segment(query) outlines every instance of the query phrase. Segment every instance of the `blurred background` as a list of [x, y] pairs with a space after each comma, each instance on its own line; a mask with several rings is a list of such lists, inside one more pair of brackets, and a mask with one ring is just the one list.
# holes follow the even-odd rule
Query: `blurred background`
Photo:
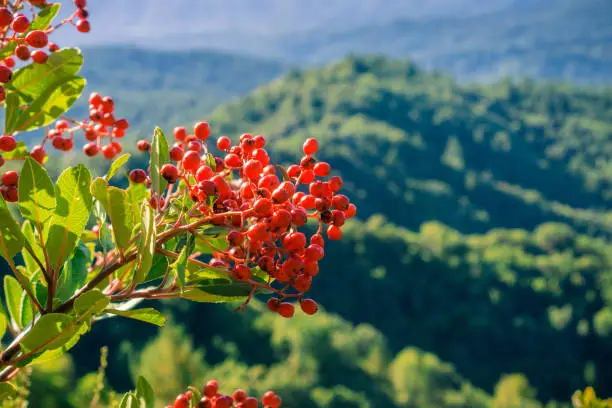
[[[33, 370], [32, 407], [87, 407], [100, 357], [91, 351], [108, 344], [107, 390], [126, 391], [138, 374], [145, 375], [163, 400], [169, 401], [187, 385], [215, 377], [228, 389], [247, 386], [258, 395], [271, 388], [284, 398], [286, 407], [565, 408], [573, 391], [591, 384], [604, 396], [612, 396], [612, 60], [612, 2], [608, 0], [250, 0], [88, 0], [93, 31], [86, 36], [66, 27], [54, 39], [61, 46], [82, 46], [89, 89], [115, 97], [117, 114], [128, 118], [132, 126], [124, 146], [150, 135], [155, 124], [170, 132], [173, 127], [208, 120], [217, 135], [263, 134], [270, 138], [271, 156], [280, 163], [298, 159], [304, 138], [318, 137], [322, 158], [338, 170], [359, 207], [358, 220], [349, 223], [343, 241], [330, 244], [312, 295], [325, 310], [311, 319], [300, 314], [289, 321], [265, 312], [261, 302], [236, 315], [231, 306], [167, 303], [163, 305], [173, 319], [163, 330], [118, 318], [100, 322], [67, 357]], [[79, 152], [53, 156], [56, 169], [84, 159]], [[73, 109], [74, 117], [86, 117], [84, 103]], [[143, 165], [145, 157], [136, 153], [131, 165]], [[65, 1], [65, 13], [72, 12], [72, 2]]]

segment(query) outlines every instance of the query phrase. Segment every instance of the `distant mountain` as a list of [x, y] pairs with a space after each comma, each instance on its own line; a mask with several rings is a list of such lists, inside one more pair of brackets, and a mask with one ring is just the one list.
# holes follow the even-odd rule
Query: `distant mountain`
[[93, 44], [108, 44], [127, 43], [155, 49], [215, 49], [287, 61], [293, 65], [326, 63], [349, 54], [381, 54], [397, 57], [410, 57], [425, 67], [445, 71], [461, 79], [490, 81], [505, 76], [555, 79], [586, 83], [612, 83], [612, 27], [609, 23], [612, 12], [612, 2], [605, 0], [499, 0], [484, 2], [469, 0], [452, 0], [386, 2], [381, 0], [370, 0], [358, 2], [345, 0], [296, 2], [265, 0], [249, 3], [233, 0], [221, 2], [209, 0], [195, 2], [184, 0], [173, 1], [171, 8], [166, 1], [154, 0], [145, 3], [108, 0], [103, 3], [91, 3], [93, 31], [87, 35], [76, 35], [70, 29], [58, 32], [60, 43]]

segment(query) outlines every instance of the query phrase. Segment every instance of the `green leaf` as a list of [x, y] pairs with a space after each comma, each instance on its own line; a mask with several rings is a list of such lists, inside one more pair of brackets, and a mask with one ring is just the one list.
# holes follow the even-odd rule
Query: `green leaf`
[[6, 46], [1, 49], [0, 50], [0, 59], [4, 59], [7, 57], [11, 56], [14, 52], [16, 48], [17, 45], [15, 41], [10, 41]]
[[136, 225], [140, 223], [140, 206], [143, 201], [147, 198], [147, 189], [145, 183], [138, 183], [138, 184], [130, 182], [130, 187], [126, 190], [128, 195], [127, 200], [128, 205], [133, 218], [133, 224]]
[[76, 290], [85, 284], [87, 278], [88, 268], [92, 259], [92, 252], [87, 245], [80, 241], [74, 250], [71, 257], [65, 263], [63, 272], [60, 276], [58, 283], [57, 297], [64, 301], [70, 298]]
[[74, 305], [74, 312], [83, 320], [100, 313], [110, 304], [110, 298], [106, 297], [101, 291], [94, 289], [83, 294], [76, 299]]
[[126, 249], [130, 241], [134, 224], [134, 220], [128, 200], [128, 192], [114, 187], [109, 187], [107, 181], [101, 178], [96, 178], [91, 185], [91, 192], [96, 199], [100, 202], [106, 211], [111, 223], [116, 245], [122, 249]]
[[86, 226], [92, 209], [93, 201], [89, 190], [91, 179], [90, 171], [83, 165], [66, 169], [59, 177], [56, 184], [55, 192], [57, 203], [46, 240], [46, 247], [52, 268], [59, 270], [61, 266], [71, 254]]
[[32, 222], [37, 230], [41, 232], [54, 214], [56, 203], [55, 192], [52, 181], [44, 168], [37, 162], [31, 158], [27, 158], [23, 167], [18, 183], [18, 189], [19, 205], [22, 216]]
[[150, 174], [153, 190], [159, 198], [167, 186], [167, 182], [161, 175], [161, 169], [163, 165], [169, 162], [168, 143], [162, 131], [159, 127], [156, 127], [154, 131], [152, 142], [150, 160]]
[[149, 272], [151, 268], [154, 254], [155, 252], [155, 240], [156, 234], [155, 217], [152, 207], [145, 202], [144, 201], [142, 206], [141, 229], [141, 239], [139, 240], [138, 263], [135, 275], [135, 283], [137, 284], [142, 283]]
[[33, 21], [30, 26], [30, 30], [43, 30], [47, 29], [60, 10], [60, 3], [56, 3], [47, 7], [40, 11]]
[[18, 142], [14, 150], [10, 152], [3, 152], [2, 155], [5, 160], [11, 160], [15, 159], [22, 160], [29, 156], [29, 155], [26, 144], [22, 141]]
[[16, 93], [9, 92], [6, 94], [5, 105], [5, 133], [9, 134], [10, 133], [14, 132], [21, 114], [21, 105], [19, 97]]
[[[39, 261], [44, 262], [44, 256], [40, 241], [34, 230], [30, 221], [25, 220], [22, 225], [22, 232], [24, 236], [25, 240], [25, 246], [30, 248], [36, 257]], [[22, 251], [22, 252], [27, 272], [30, 276], [40, 270], [40, 268], [28, 250]]]
[[1, 300], [0, 301], [0, 339], [2, 339], [6, 331], [6, 329], [10, 319], [6, 312]]
[[188, 238], [187, 243], [180, 252], [179, 256], [176, 260], [172, 265], [172, 268], [180, 289], [182, 291], [185, 286], [186, 280], [186, 271], [189, 257], [191, 256], [195, 248], [195, 238], [191, 233]]
[[56, 359], [76, 345], [81, 335], [87, 333], [87, 326], [82, 324], [70, 326], [66, 330], [70, 330], [66, 336], [70, 336], [67, 340], [63, 340], [63, 345], [52, 350], [47, 350], [33, 353], [32, 355], [17, 363], [15, 365], [19, 367], [25, 367], [29, 365], [44, 363]]
[[137, 381], [136, 395], [140, 402], [140, 405], [146, 407], [155, 407], [155, 397], [154, 392], [151, 386], [145, 378], [140, 375]]
[[5, 383], [0, 383], [0, 401], [4, 401], [10, 398], [11, 398], [15, 397], [17, 393], [15, 388], [12, 384], [4, 382]]
[[110, 180], [117, 172], [119, 170], [126, 164], [131, 156], [131, 155], [126, 153], [117, 158], [111, 165], [106, 176], [105, 175], [105, 180], [110, 181]]
[[134, 221], [128, 205], [128, 194], [123, 190], [113, 187], [108, 187], [108, 206], [106, 209], [108, 215], [110, 219], [116, 244], [122, 249], [126, 249], [128, 247], [134, 225]]
[[0, 255], [4, 257], [9, 263], [13, 263], [13, 258], [20, 252], [23, 247], [25, 240], [18, 223], [14, 219], [4, 199], [0, 195]]
[[160, 254], [155, 254], [153, 258], [152, 265], [147, 275], [142, 283], [149, 282], [158, 279], [162, 278], [165, 274], [169, 266], [168, 259], [164, 256]]
[[30, 131], [48, 125], [69, 109], [81, 95], [85, 87], [86, 82], [83, 77], [73, 76], [57, 82], [44, 92], [28, 106], [26, 110], [21, 113], [14, 124], [14, 128], [7, 128], [5, 132], [12, 133], [15, 131]]
[[83, 63], [83, 57], [79, 49], [75, 48], [67, 48], [50, 54], [46, 63], [42, 64], [37, 64], [33, 63], [15, 71], [12, 80], [7, 86], [8, 94], [13, 94], [19, 97], [22, 103], [29, 104], [33, 102], [45, 93], [49, 93], [58, 84], [70, 78], [74, 78], [81, 68]]
[[138, 399], [134, 393], [130, 392], [125, 394], [120, 403], [119, 408], [139, 408], [139, 403]]
[[114, 309], [106, 309], [105, 311], [108, 313], [148, 323], [153, 324], [160, 327], [166, 325], [166, 318], [158, 311], [152, 308], [142, 308], [144, 309], [125, 310], [125, 311]]
[[24, 327], [20, 325], [21, 321], [21, 299], [23, 291], [18, 281], [10, 275], [6, 275], [4, 278], [4, 284], [5, 300], [7, 304], [7, 308], [11, 318], [19, 327]]
[[26, 333], [21, 342], [21, 348], [24, 353], [38, 353], [47, 350], [52, 350], [63, 346], [70, 341], [72, 336], [80, 329], [76, 321], [66, 314], [54, 313], [50, 313], [40, 317], [32, 328]]
[[26, 292], [24, 291], [21, 298], [20, 305], [20, 314], [21, 312], [20, 321], [22, 327], [27, 327], [32, 321], [34, 313], [33, 312], [33, 306]]

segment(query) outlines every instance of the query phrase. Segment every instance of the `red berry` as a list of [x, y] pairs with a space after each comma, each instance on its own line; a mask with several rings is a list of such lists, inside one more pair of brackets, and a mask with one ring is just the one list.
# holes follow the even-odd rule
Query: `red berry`
[[349, 204], [348, 208], [345, 212], [345, 215], [347, 219], [349, 219], [355, 216], [357, 212], [357, 209], [355, 205], [351, 203], [352, 204]]
[[130, 172], [129, 177], [131, 181], [138, 184], [141, 183], [145, 182], [147, 178], [146, 172], [144, 170], [140, 169], [135, 169]]
[[4, 135], [5, 136], [0, 136], [0, 150], [8, 152], [10, 152], [14, 150], [17, 144], [16, 140], [12, 136], [8, 136]]
[[214, 171], [209, 167], [205, 165], [201, 165], [198, 169], [195, 176], [196, 176], [196, 180], [199, 182], [203, 181], [208, 180], [214, 175]]
[[233, 404], [233, 401], [231, 397], [227, 395], [223, 395], [219, 397], [218, 397], [215, 402], [214, 404], [214, 408], [231, 408]]
[[150, 147], [150, 143], [146, 140], [141, 140], [137, 142], [137, 146], [138, 150], [142, 152], [149, 151], [151, 146]]
[[129, 124], [128, 120], [124, 118], [121, 118], [115, 121], [115, 127], [119, 129], [126, 130], [129, 128]]
[[99, 152], [99, 148], [97, 144], [97, 143], [92, 142], [87, 144], [83, 147], [83, 150], [84, 154], [90, 157], [96, 156]]
[[6, 98], [6, 91], [4, 87], [2, 86], [0, 86], [0, 102], [3, 102]]
[[293, 317], [295, 310], [293, 304], [285, 302], [281, 302], [278, 308], [278, 312], [282, 317], [289, 318]]
[[226, 155], [224, 159], [224, 163], [226, 167], [234, 169], [240, 168], [242, 165], [242, 159], [236, 154], [231, 153], [227, 155]]
[[189, 408], [189, 404], [190, 402], [186, 395], [182, 394], [177, 397], [173, 406], [173, 408]]
[[310, 299], [304, 299], [300, 304], [300, 306], [303, 312], [309, 315], [314, 315], [318, 310], [318, 306], [316, 302], [314, 300]]
[[45, 51], [41, 50], [36, 50], [31, 54], [32, 60], [36, 63], [41, 64], [46, 63], [48, 59], [48, 55]]
[[243, 282], [248, 281], [251, 277], [252, 274], [251, 271], [246, 265], [242, 264], [237, 264], [234, 268], [232, 272], [232, 275], [235, 280]]
[[210, 127], [208, 123], [206, 122], [198, 122], [194, 127], [194, 133], [197, 138], [201, 140], [205, 140], [209, 137], [210, 133]]
[[257, 408], [258, 406], [258, 401], [256, 398], [252, 397], [247, 397], [242, 403], [242, 407], [240, 408]]
[[346, 211], [349, 207], [350, 202], [349, 201], [348, 197], [344, 196], [346, 195], [338, 194], [340, 195], [335, 195], [332, 199], [332, 203], [333, 207], [337, 209], [342, 211]]
[[176, 145], [170, 149], [169, 154], [170, 159], [176, 162], [177, 162], [181, 161], [184, 155], [184, 150], [180, 146]]
[[188, 151], [184, 156], [182, 160], [183, 168], [187, 171], [192, 172], [190, 173], [195, 173], [200, 166], [201, 160], [199, 153], [195, 151]]
[[104, 157], [105, 158], [109, 160], [113, 159], [117, 154], [117, 152], [114, 145], [112, 144], [108, 144], [110, 145], [103, 146], [102, 149], [102, 153]]
[[317, 152], [318, 148], [318, 142], [317, 140], [313, 138], [309, 138], [304, 142], [303, 146], [303, 150], [304, 154], [309, 155], [313, 155]]
[[1, 180], [2, 184], [6, 186], [17, 186], [18, 182], [18, 173], [14, 171], [7, 171], [2, 175]]
[[333, 225], [327, 229], [327, 234], [329, 239], [332, 240], [340, 240], [342, 237], [342, 231], [340, 227]]
[[30, 153], [31, 157], [38, 162], [42, 164], [46, 155], [45, 149], [40, 145], [35, 145], [37, 146], [34, 146]]
[[184, 127], [175, 127], [173, 133], [176, 140], [181, 141], [185, 141], [185, 138], [186, 140], [188, 134], [186, 128]]
[[22, 14], [20, 14], [15, 17], [14, 18], [12, 22], [11, 27], [16, 33], [22, 33], [28, 30], [30, 23], [27, 17]]
[[278, 408], [280, 407], [282, 402], [280, 398], [280, 397], [273, 392], [271, 391], [267, 391], [262, 398], [262, 402], [264, 406], [271, 408]]
[[233, 400], [236, 402], [242, 402], [246, 400], [247, 399], [247, 395], [245, 391], [241, 389], [236, 389], [238, 390], [235, 390], [232, 396]]
[[221, 136], [217, 141], [217, 148], [222, 151], [226, 151], [230, 149], [231, 145], [231, 140], [226, 136]]
[[77, 8], [85, 8], [87, 4], [87, 1], [85, 0], [74, 0], [74, 3]]
[[333, 192], [335, 192], [341, 189], [343, 185], [343, 182], [341, 177], [337, 176], [333, 176], [329, 181], [330, 187]]
[[114, 110], [114, 101], [111, 97], [107, 96], [106, 96], [102, 98], [101, 103], [101, 110], [105, 113], [112, 113]]
[[6, 162], [3, 156], [1, 154], [0, 157], [0, 167], [2, 167], [5, 163]]
[[176, 166], [175, 166], [171, 164], [167, 164], [163, 165], [160, 171], [161, 176], [170, 184], [175, 184], [179, 177], [179, 172]]
[[59, 50], [59, 46], [57, 44], [53, 43], [49, 43], [48, 48], [49, 52], [55, 52]]
[[270, 162], [270, 159], [266, 150], [262, 149], [256, 149], [252, 152], [251, 156], [252, 158], [261, 162], [263, 166], [267, 166]]
[[310, 244], [313, 245], [317, 245], [321, 247], [322, 248], [324, 248], [324, 240], [322, 236], [318, 234], [314, 234], [310, 239]]
[[0, 27], [6, 27], [12, 23], [13, 19], [13, 14], [9, 9], [5, 7], [1, 7], [0, 10]]
[[94, 92], [90, 94], [89, 99], [89, 103], [90, 105], [94, 105], [96, 107], [102, 103], [102, 97], [99, 93], [95, 92]]
[[89, 12], [84, 8], [79, 8], [77, 11], [77, 16], [81, 19], [87, 19], [89, 16]]
[[314, 181], [315, 177], [314, 171], [312, 170], [307, 170], [309, 169], [301, 171], [300, 178], [300, 182], [303, 184], [309, 184]]
[[251, 159], [245, 163], [244, 168], [243, 166], [244, 175], [248, 178], [254, 181], [259, 177], [263, 169], [261, 162], [257, 160]]
[[90, 24], [88, 20], [82, 19], [84, 20], [80, 20], [76, 25], [76, 27], [79, 32], [86, 33], [90, 32], [91, 26], [90, 28]]
[[317, 163], [316, 163], [313, 169], [316, 176], [321, 177], [325, 177], [329, 175], [331, 171], [331, 167], [328, 163], [324, 162], [319, 162]]
[[270, 298], [267, 302], [267, 306], [269, 310], [273, 312], [277, 312], [279, 307], [281, 303], [279, 299], [277, 298]]
[[5, 187], [7, 188], [2, 188], [2, 195], [4, 199], [8, 202], [17, 202], [18, 200], [18, 191], [16, 187]]
[[33, 30], [26, 35], [25, 39], [27, 44], [34, 48], [44, 48], [48, 43], [48, 37], [46, 33], [41, 30]]
[[211, 398], [217, 395], [219, 387], [218, 381], [214, 380], [209, 380], [206, 384], [203, 390], [203, 395], [209, 398]]
[[11, 69], [3, 65], [0, 65], [0, 82], [3, 83], [7, 83], [11, 80], [12, 76], [12, 72]]
[[29, 60], [31, 55], [30, 51], [28, 47], [24, 45], [20, 45], [16, 47], [15, 51], [15, 55], [20, 59], [24, 61], [25, 61]]
[[165, 200], [163, 197], [158, 199], [156, 195], [155, 197], [153, 194], [149, 200], [149, 204], [155, 209], [159, 209], [163, 207], [165, 204]]
[[318, 245], [314, 244], [309, 245], [305, 250], [304, 257], [304, 261], [307, 262], [316, 262], [320, 260], [324, 257], [324, 251], [322, 247]]
[[199, 154], [200, 154], [202, 150], [202, 146], [200, 142], [195, 140], [191, 141], [189, 141], [187, 145], [187, 150], [196, 152]]

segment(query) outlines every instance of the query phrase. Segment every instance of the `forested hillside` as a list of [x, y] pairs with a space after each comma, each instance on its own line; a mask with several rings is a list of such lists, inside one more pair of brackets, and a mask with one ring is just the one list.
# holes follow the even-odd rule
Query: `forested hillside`
[[[230, 387], [248, 382], [258, 391], [273, 385], [290, 406], [349, 407], [540, 407], [554, 399], [547, 407], [564, 407], [573, 391], [590, 383], [603, 395], [612, 394], [612, 370], [607, 362], [612, 358], [612, 253], [609, 204], [612, 197], [612, 88], [591, 89], [531, 82], [504, 82], [494, 85], [463, 85], [445, 76], [426, 71], [411, 62], [377, 57], [352, 57], [322, 68], [296, 70], [203, 117], [210, 104], [206, 98], [194, 98], [188, 110], [161, 95], [151, 103], [149, 83], [181, 83], [181, 77], [152, 75], [142, 84], [130, 84], [130, 96], [117, 98], [118, 110], [125, 104], [140, 114], [131, 119], [137, 129], [146, 129], [148, 119], [168, 130], [179, 121], [186, 124], [205, 118], [210, 121], [215, 134], [236, 138], [245, 131], [269, 136], [271, 153], [279, 159], [297, 158], [303, 139], [316, 136], [320, 141], [320, 159], [328, 161], [342, 174], [349, 192], [359, 204], [359, 220], [347, 227], [343, 244], [331, 244], [312, 294], [328, 312], [313, 319], [279, 320], [256, 306], [244, 316], [219, 307], [167, 305], [184, 329], [164, 329], [161, 333], [141, 325], [112, 320], [99, 323], [91, 336], [73, 350], [74, 365], [67, 360], [32, 378], [50, 391], [44, 396], [60, 406], [77, 406], [94, 382], [91, 374], [76, 387], [70, 378], [97, 369], [97, 357], [89, 352], [93, 346], [110, 345], [109, 389], [127, 389], [137, 374], [146, 372], [163, 395], [170, 396], [179, 387], [213, 375]], [[140, 358], [125, 362], [125, 350], [147, 344]], [[131, 160], [134, 167], [145, 162], [140, 152]], [[139, 131], [125, 137], [134, 142]], [[57, 403], [59, 395], [72, 400]]]

